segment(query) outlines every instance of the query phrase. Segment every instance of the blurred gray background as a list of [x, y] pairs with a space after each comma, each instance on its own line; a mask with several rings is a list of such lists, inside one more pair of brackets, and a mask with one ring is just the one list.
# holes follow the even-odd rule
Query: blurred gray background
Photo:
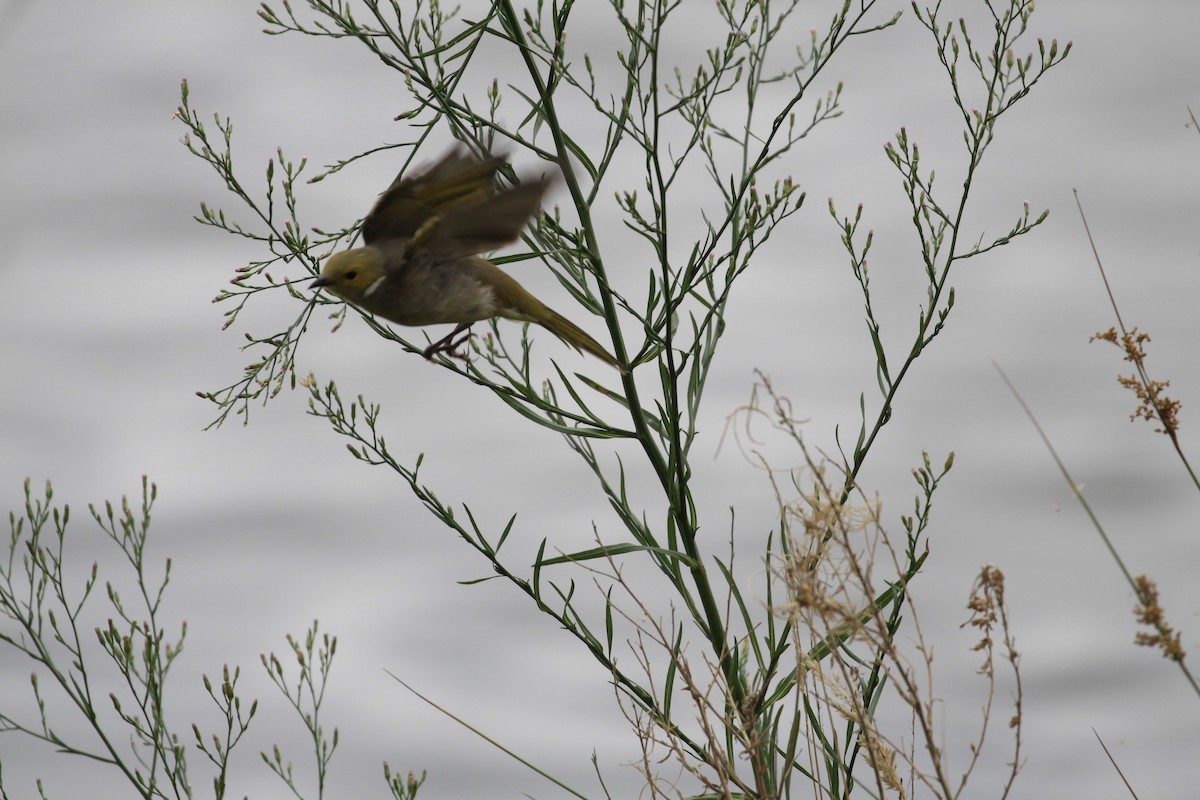
[[[143, 473], [158, 484], [152, 563], [174, 559], [166, 618], [188, 620], [187, 647], [172, 676], [172, 715], [190, 745], [189, 723], [218, 724], [199, 682], [226, 663], [243, 665], [243, 693], [261, 702], [234, 776], [235, 796], [285, 796], [256, 755], [278, 741], [299, 770], [311, 770], [299, 723], [262, 675], [258, 654], [285, 651], [284, 633], [300, 634], [315, 617], [340, 639], [323, 724], [341, 729], [329, 796], [385, 797], [379, 768], [429, 770], [428, 797], [557, 797], [563, 794], [400, 688], [385, 669], [592, 796], [601, 795], [588, 762], [594, 749], [614, 796], [635, 796], [637, 750], [598, 665], [504, 584], [458, 585], [487, 571], [387, 473], [355, 463], [327, 427], [305, 414], [305, 392], [288, 392], [241, 424], [203, 433], [214, 412], [194, 391], [216, 389], [241, 376], [243, 332], [268, 333], [297, 306], [273, 299], [225, 333], [213, 296], [256, 251], [190, 220], [201, 202], [236, 210], [213, 174], [178, 143], [185, 129], [171, 118], [185, 77], [197, 108], [233, 116], [235, 155], [254, 192], [276, 147], [319, 166], [383, 142], [410, 138], [394, 116], [408, 106], [399, 80], [355, 42], [262, 36], [254, 2], [8, 2], [0, 5], [0, 365], [0, 496], [6, 509], [20, 510], [22, 479], [54, 480], [57, 500], [71, 503], [79, 574], [96, 558], [114, 578], [117, 564], [85, 513], [86, 503], [137, 495]], [[952, 323], [911, 374], [862, 482], [880, 494], [889, 526], [910, 510], [922, 448], [939, 464], [952, 449], [958, 462], [935, 501], [929, 564], [915, 594], [932, 645], [951, 766], [962, 768], [982, 697], [964, 604], [977, 568], [988, 562], [1004, 569], [1024, 676], [1027, 760], [1016, 797], [1125, 797], [1091, 730], [1103, 737], [1141, 797], [1176, 797], [1200, 781], [1196, 700], [1172, 665], [1134, 645], [1133, 597], [990, 362], [998, 361], [1019, 385], [1135, 572], [1152, 575], [1188, 649], [1197, 648], [1198, 499], [1162, 436], [1126, 421], [1135, 401], [1113, 378], [1128, 369], [1115, 349], [1087, 339], [1114, 323], [1070, 191], [1078, 188], [1127, 323], [1152, 333], [1149, 368], [1183, 403], [1183, 441], [1195, 447], [1193, 407], [1200, 394], [1196, 331], [1198, 133], [1184, 124], [1200, 102], [1200, 5], [1186, 0], [1142, 4], [1061, 0], [1037, 9], [1032, 34], [1075, 43], [1073, 55], [1003, 121], [976, 186], [973, 230], [1006, 231], [1024, 201], [1053, 214], [1032, 236], [958, 268]], [[768, 480], [730, 445], [717, 449], [727, 416], [748, 400], [757, 367], [791, 400], [813, 445], [832, 449], [834, 426], [852, 443], [860, 391], [874, 408], [874, 379], [859, 297], [825, 205], [832, 196], [843, 214], [866, 202], [876, 292], [894, 360], [908, 346], [922, 292], [898, 177], [881, 148], [904, 125], [950, 192], [963, 163], [959, 125], [928, 36], [906, 7], [898, 28], [848, 45], [824, 75], [823, 89], [844, 80], [844, 117], [817, 130], [788, 166], [810, 199], [742, 283], [710, 385], [696, 465], [712, 551], [724, 550], [733, 506], [745, 573], [776, 513]], [[424, 480], [446, 501], [466, 502], [495, 531], [520, 510], [511, 556], [518, 565], [544, 536], [566, 548], [619, 532], [589, 474], [554, 435], [530, 428], [484, 393], [372, 336], [356, 318], [334, 336], [319, 314], [301, 349], [299, 368], [382, 404], [390, 448], [409, 464], [425, 452]], [[12, 797], [32, 797], [40, 775], [51, 797], [131, 797], [113, 772], [9, 735], [0, 738], [5, 783]], [[401, 164], [398, 151], [303, 190], [306, 221], [330, 230], [359, 218]], [[997, 796], [1008, 754], [1003, 709], [969, 796]], [[2, 707], [29, 710], [29, 663], [0, 648]], [[548, 274], [518, 265], [520, 280], [563, 312], [569, 303]], [[538, 346], [568, 366], [611, 381], [603, 367], [562, 351], [543, 334]], [[616, 45], [595, 25], [596, 42], [574, 42], [599, 61]], [[776, 439], [767, 450], [778, 467], [798, 464], [800, 456]], [[608, 263], [636, 277], [644, 252]], [[202, 796], [209, 781], [196, 754], [192, 774]]]

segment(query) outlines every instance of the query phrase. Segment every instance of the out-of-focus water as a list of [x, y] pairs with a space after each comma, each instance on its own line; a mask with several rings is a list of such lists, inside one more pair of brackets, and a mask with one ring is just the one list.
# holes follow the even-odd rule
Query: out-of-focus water
[[[559, 792], [404, 691], [385, 669], [556, 774], [598, 797], [588, 758], [594, 749], [616, 796], [634, 796], [636, 748], [597, 665], [503, 584], [457, 585], [487, 571], [386, 472], [362, 467], [290, 391], [242, 426], [202, 433], [212, 409], [193, 392], [223, 386], [240, 375], [243, 325], [220, 333], [222, 307], [208, 301], [255, 251], [190, 221], [201, 201], [232, 207], [212, 175], [177, 143], [184, 129], [171, 119], [182, 77], [190, 80], [194, 105], [235, 117], [235, 152], [254, 192], [276, 146], [320, 164], [408, 134], [392, 117], [405, 108], [403, 86], [355, 42], [262, 36], [252, 3], [10, 3], [0, 8], [0, 279], [0, 365], [0, 499], [18, 510], [22, 478], [53, 479], [59, 501], [71, 502], [80, 570], [96, 559], [117, 568], [83, 512], [86, 504], [137, 492], [142, 473], [159, 484], [152, 563], [174, 559], [167, 616], [188, 621], [187, 647], [172, 676], [177, 718], [217, 726], [198, 677], [241, 663], [246, 694], [262, 700], [231, 790], [257, 797], [284, 795], [255, 755], [278, 741], [297, 765], [307, 765], [302, 732], [256, 662], [316, 618], [340, 639], [323, 724], [342, 730], [330, 780], [331, 796], [383, 796], [379, 765], [430, 770], [429, 796], [556, 797]], [[960, 768], [980, 696], [964, 606], [974, 573], [985, 562], [1004, 569], [1024, 674], [1027, 760], [1017, 797], [1120, 796], [1123, 789], [1091, 732], [1100, 733], [1141, 796], [1178, 796], [1197, 783], [1195, 700], [1174, 668], [1133, 645], [1132, 597], [990, 363], [997, 360], [1020, 386], [1135, 572], [1153, 575], [1187, 648], [1197, 648], [1198, 501], [1163, 438], [1125, 421], [1134, 400], [1113, 381], [1128, 365], [1087, 337], [1113, 323], [1070, 193], [1079, 189], [1127, 322], [1152, 333], [1150, 368], [1183, 403], [1184, 443], [1193, 444], [1190, 410], [1200, 391], [1196, 332], [1198, 132], [1183, 125], [1198, 100], [1200, 6], [1181, 0], [1145, 6], [1075, 1], [1039, 7], [1033, 33], [1076, 42], [1071, 58], [999, 125], [970, 222], [990, 235], [1009, 228], [1023, 200], [1053, 215], [1033, 236], [960, 268], [952, 324], [910, 376], [863, 481], [881, 494], [890, 525], [911, 508], [911, 467], [954, 449], [958, 462], [936, 501], [929, 565], [916, 590], [925, 633], [934, 644], [945, 725]], [[899, 359], [923, 297], [897, 179], [881, 146], [904, 125], [949, 192], [961, 176], [960, 132], [927, 38], [908, 12], [897, 30], [849, 45], [826, 78], [845, 81], [845, 115], [800, 146], [790, 168], [810, 201], [744, 280], [710, 384], [696, 467], [711, 551], [723, 552], [733, 506], [741, 541], [759, 541], [774, 515], [766, 479], [728, 446], [716, 454], [725, 416], [748, 399], [757, 367], [791, 398], [813, 444], [832, 449], [834, 425], [852, 442], [860, 391], [872, 405], [874, 381], [858, 296], [824, 206], [832, 196], [844, 214], [863, 201], [877, 236], [871, 262], [882, 320]], [[423, 475], [443, 499], [465, 501], [494, 532], [520, 510], [511, 548], [516, 565], [546, 536], [565, 549], [619, 533], [587, 471], [551, 434], [531, 430], [480, 392], [375, 338], [354, 320], [335, 336], [319, 321], [308, 334], [299, 367], [383, 404], [388, 444], [410, 462], [427, 452]], [[130, 797], [128, 789], [104, 768], [7, 735], [0, 737], [5, 783], [13, 797], [33, 796], [33, 776], [45, 776], [50, 796]], [[302, 199], [311, 223], [334, 228], [360, 216], [400, 162], [386, 158], [310, 188]], [[0, 648], [1, 702], [27, 702], [30, 664]], [[994, 796], [1007, 753], [997, 746], [977, 774], [972, 794]], [[567, 302], [549, 277], [521, 267], [521, 280], [561, 307]], [[633, 254], [609, 260], [619, 280], [643, 268]], [[597, 365], [564, 361], [607, 380]], [[775, 444], [780, 463], [800, 458]], [[753, 575], [752, 545], [741, 564]]]

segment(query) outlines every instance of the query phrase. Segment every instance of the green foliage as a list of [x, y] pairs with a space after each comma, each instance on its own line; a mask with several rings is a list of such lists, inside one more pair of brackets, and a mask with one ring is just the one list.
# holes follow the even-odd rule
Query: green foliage
[[[874, 236], [860, 232], [865, 210], [845, 218], [829, 205], [863, 300], [880, 396], [877, 409], [862, 392], [857, 440], [832, 461], [811, 454], [787, 403], [763, 376], [759, 389], [770, 405], [752, 403], [743, 412], [765, 418], [804, 455], [806, 468], [775, 488], [780, 512], [754, 585], [738, 583], [732, 560], [741, 534], [731, 522], [728, 556], [699, 534], [720, 524], [702, 518], [692, 466], [699, 416], [735, 289], [767, 242], [804, 208], [805, 195], [783, 161], [813, 130], [841, 116], [842, 88], [826, 75], [851, 46], [898, 24], [902, 15], [878, 16], [876, 0], [837, 4], [817, 31], [801, 31], [798, 1], [721, 0], [696, 20], [694, 6], [657, 0], [610, 5], [616, 52], [585, 54], [567, 36], [578, 12], [570, 0], [518, 9], [504, 0], [466, 10], [422, 3], [308, 0], [304, 14], [287, 2], [260, 6], [268, 33], [351, 40], [369, 49], [401, 81], [410, 101], [399, 117], [412, 131], [412, 142], [384, 145], [337, 161], [308, 181], [322, 182], [352, 163], [401, 148], [407, 166], [455, 138], [476, 154], [513, 153], [561, 176], [568, 200], [529, 227], [520, 259], [540, 259], [580, 308], [604, 321], [615, 356], [632, 371], [600, 380], [544, 366], [528, 336], [493, 326], [469, 362], [441, 356], [438, 364], [518, 413], [515, 419], [553, 430], [589, 468], [623, 532], [568, 555], [547, 538], [530, 566], [501, 555], [518, 517], [493, 532], [466, 505], [445, 501], [419, 477], [423, 455], [390, 450], [381, 428], [382, 407], [360, 396], [346, 404], [336, 381], [298, 376], [297, 350], [317, 306], [330, 306], [338, 324], [357, 315], [376, 333], [413, 354], [423, 351], [387, 324], [299, 288], [332, 250], [354, 243], [360, 222], [324, 230], [301, 220], [301, 180], [309, 162], [270, 159], [262, 193], [248, 191], [233, 163], [232, 121], [216, 115], [210, 132], [184, 84], [177, 117], [187, 130], [184, 143], [228, 187], [240, 212], [202, 206], [198, 221], [257, 243], [264, 254], [243, 268], [215, 301], [229, 304], [227, 328], [263, 294], [284, 292], [298, 302], [294, 321], [266, 335], [246, 334], [255, 359], [230, 386], [199, 393], [216, 405], [216, 425], [301, 383], [309, 394], [310, 412], [343, 436], [354, 459], [391, 470], [444, 527], [469, 545], [494, 576], [523, 594], [594, 657], [639, 738], [647, 796], [782, 798], [798, 791], [835, 798], [854, 793], [959, 797], [970, 773], [950, 778], [925, 675], [896, 644], [902, 625], [921, 643], [910, 587], [924, 563], [934, 494], [953, 462], [938, 468], [922, 453], [913, 514], [902, 518], [903, 537], [890, 537], [858, 475], [896, 409], [909, 369], [946, 330], [956, 303], [950, 276], [956, 264], [1022, 237], [1047, 218], [1023, 209], [1007, 232], [986, 242], [965, 227], [966, 209], [998, 122], [1070, 49], [1038, 43], [1037, 56], [1016, 54], [1034, 9], [1028, 0], [980, 3], [990, 39], [979, 44], [966, 21], [944, 22], [939, 5], [912, 12], [929, 34], [963, 121], [964, 181], [945, 192], [903, 128], [886, 150], [911, 209], [926, 296], [911, 337], [885, 336], [873, 306], [867, 258]], [[136, 712], [119, 716], [155, 754], [152, 777], [186, 787], [183, 749], [167, 731], [156, 693], [180, 645], [122, 611], [116, 593], [109, 595], [125, 623], [102, 637], [106, 652], [141, 690]], [[305, 721], [317, 760], [319, 797], [339, 735], [327, 737], [317, 715], [337, 640], [318, 637], [316, 623], [302, 642], [287, 640], [302, 672], [292, 683], [276, 658], [263, 659], [268, 673]], [[220, 692], [206, 688], [226, 720], [223, 738], [195, 739], [217, 770], [217, 796], [222, 796], [228, 755], [248, 725], [228, 669]], [[648, 606], [648, 587], [627, 580], [623, 567], [636, 561], [650, 565], [673, 597], [669, 606]], [[911, 727], [882, 731], [875, 712], [890, 690], [911, 710]], [[393, 797], [412, 798], [423, 780], [384, 767]], [[290, 762], [277, 749], [263, 761], [300, 797]], [[666, 44], [705, 37], [688, 64], [671, 62]], [[628, 486], [631, 471], [652, 477], [653, 499], [633, 498]], [[576, 597], [579, 574], [600, 588], [598, 611]], [[30, 585], [57, 586], [53, 569], [28, 573]], [[140, 548], [124, 549], [144, 586]], [[162, 590], [141, 595], [153, 621]], [[610, 202], [620, 224], [609, 227], [599, 208]], [[54, 742], [45, 726], [19, 729]], [[121, 768], [126, 762], [111, 749], [100, 755]], [[1019, 727], [1009, 785], [1019, 766]]]
[[[391, 469], [444, 525], [593, 654], [616, 684], [646, 748], [647, 785], [660, 792], [650, 752], [664, 747], [704, 791], [723, 796], [780, 797], [800, 773], [833, 798], [854, 789], [857, 763], [869, 760], [878, 791], [893, 790], [873, 714], [889, 679], [905, 669], [892, 643], [909, 603], [907, 587], [920, 571], [933, 493], [943, 474], [926, 463], [916, 473], [921, 491], [887, 586], [877, 586], [871, 568], [854, 563], [862, 534], [888, 541], [856, 479], [894, 408], [908, 370], [946, 328], [956, 299], [949, 280], [954, 265], [1025, 235], [1045, 219], [1024, 209], [1009, 230], [989, 241], [974, 241], [963, 225], [976, 172], [995, 134], [996, 124], [1070, 49], [1039, 43], [1037, 59], [1014, 51], [1027, 32], [1032, 3], [985, 3], [991, 39], [978, 45], [964, 20], [945, 24], [937, 7], [912, 11], [930, 34], [964, 125], [965, 179], [957, 191], [940, 190], [905, 130], [886, 149], [912, 210], [928, 297], [897, 363], [873, 308], [867, 258], [873, 236], [860, 234], [863, 209], [844, 219], [829, 205], [863, 296], [881, 398], [872, 421], [863, 395], [861, 426], [852, 450], [831, 466], [809, 458], [813, 489], [800, 490], [809, 507], [790, 516], [786, 498], [760, 596], [771, 598], [765, 617], [724, 561], [702, 543], [690, 459], [713, 357], [722, 341], [727, 303], [760, 248], [803, 208], [805, 194], [779, 166], [813, 129], [840, 116], [841, 87], [813, 98], [812, 88], [854, 36], [882, 33], [901, 16], [871, 21], [876, 3], [846, 4], [796, 48], [797, 3], [718, 2], [712, 40], [694, 64], [668, 62], [663, 44], [683, 30], [704, 31], [676, 2], [613, 3], [610, 14], [622, 44], [613, 54], [581, 53], [567, 36], [576, 6], [569, 1], [519, 10], [508, 1], [470, 10], [364, 0], [360, 6], [309, 0], [307, 17], [285, 3], [260, 8], [268, 33], [355, 39], [402, 77], [411, 103], [399, 116], [416, 134], [405, 161], [411, 163], [427, 140], [458, 139], [478, 154], [512, 151], [545, 162], [562, 176], [569, 202], [529, 227], [526, 255], [543, 261], [580, 307], [604, 319], [616, 358], [635, 367], [617, 386], [559, 368], [546, 378], [524, 333], [516, 345], [495, 326], [473, 361], [439, 360], [443, 367], [484, 389], [527, 421], [551, 429], [589, 466], [627, 536], [563, 556], [548, 539], [528, 572], [501, 559], [517, 515], [499, 532], [488, 533], [468, 506], [446, 502], [418, 477], [423, 456], [396, 456], [380, 431], [381, 406], [361, 397], [344, 404], [336, 382], [305, 378], [312, 414], [326, 420], [358, 460]], [[249, 340], [263, 350], [240, 384], [203, 394], [218, 405], [218, 421], [296, 380], [294, 350], [320, 297], [303, 298], [305, 303], [286, 332]], [[309, 242], [294, 227], [257, 234], [314, 275], [327, 247], [354, 240], [354, 225]], [[642, 605], [639, 588], [625, 583], [621, 562], [647, 558], [677, 597], [684, 618]], [[612, 439], [632, 439], [654, 479], [662, 509], [642, 508], [628, 493], [626, 466], [610, 448]], [[829, 704], [833, 677], [814, 680], [823, 661], [834, 661], [850, 689], [845, 731], [835, 736], [818, 709]], [[636, 244], [619, 257], [648, 267], [616, 279], [609, 266], [619, 245], [596, 209], [610, 197]], [[214, 154], [184, 89], [179, 116], [224, 181], [230, 147]], [[584, 569], [605, 589], [605, 612], [595, 619], [578, 604], [571, 569]], [[751, 410], [769, 417], [807, 453], [798, 430], [767, 383], [775, 408]], [[403, 145], [387, 145], [338, 161], [311, 180], [321, 181], [357, 161]], [[390, 327], [366, 316], [368, 326], [412, 352], [421, 351]], [[250, 292], [272, 289], [274, 281], [258, 279], [257, 262], [238, 281]], [[934, 768], [926, 784], [945, 797], [956, 793]], [[703, 665], [688, 657], [696, 636], [707, 644]], [[616, 656], [626, 646], [640, 654], [631, 672]], [[703, 224], [689, 228], [683, 215], [698, 203]], [[298, 169], [284, 172], [284, 194], [292, 198]], [[680, 698], [691, 698], [692, 711], [676, 711]], [[820, 752], [821, 770], [805, 767]], [[203, 222], [226, 219], [206, 210]], [[697, 727], [692, 716], [715, 715]]]
[[[170, 668], [182, 650], [187, 626], [180, 626], [178, 636], [169, 635], [160, 622], [160, 608], [170, 575], [169, 559], [159, 579], [151, 575], [145, 560], [147, 536], [157, 488], [143, 479], [141, 510], [136, 511], [123, 498], [119, 512], [107, 501], [102, 510], [89, 506], [90, 514], [104, 533], [119, 549], [135, 580], [135, 601], [123, 600], [115, 583], [104, 584], [112, 615], [105, 626], [88, 630], [84, 619], [100, 574], [96, 563], [80, 588], [70, 585], [67, 540], [70, 506], [54, 507], [52, 486], [47, 483], [42, 497], [35, 496], [26, 480], [24, 517], [11, 513], [8, 551], [0, 576], [0, 611], [5, 616], [0, 642], [32, 662], [31, 687], [38, 712], [32, 720], [0, 711], [0, 731], [23, 733], [70, 754], [83, 756], [119, 768], [141, 797], [166, 797], [171, 788], [188, 784], [184, 748], [166, 725], [163, 688]], [[51, 699], [55, 705], [64, 700], [86, 719], [99, 744], [94, 745], [62, 735], [50, 721], [46, 706]], [[103, 661], [115, 668], [123, 687], [118, 692], [92, 685]], [[99, 654], [90, 646], [89, 632], [98, 640]]]
[[[108, 541], [118, 549], [124, 574], [109, 575], [103, 584], [108, 605], [101, 611], [94, 593], [102, 575], [95, 561], [80, 585], [76, 585], [72, 537], [67, 536], [70, 506], [55, 506], [49, 481], [39, 498], [26, 480], [24, 515], [11, 514], [7, 553], [0, 557], [0, 649], [28, 660], [32, 667], [31, 684], [34, 713], [0, 708], [0, 734], [20, 734], [48, 744], [60, 752], [114, 767], [125, 779], [135, 795], [144, 799], [193, 797], [195, 790], [188, 760], [189, 748], [180, 737], [167, 701], [166, 688], [171, 668], [184, 650], [186, 622], [170, 635], [163, 608], [171, 572], [169, 558], [159, 573], [147, 561], [151, 513], [157, 494], [156, 486], [143, 477], [140, 509], [122, 498], [118, 509], [111, 502], [88, 510]], [[316, 622], [301, 643], [289, 636], [287, 640], [298, 667], [294, 688], [276, 655], [263, 656], [263, 666], [297, 713], [312, 738], [317, 771], [316, 797], [324, 797], [326, 767], [337, 745], [337, 731], [327, 740], [320, 722], [320, 708], [337, 641], [327, 635], [318, 640]], [[241, 670], [224, 666], [219, 687], [203, 675], [203, 688], [220, 715], [219, 729], [209, 733], [192, 723], [192, 745], [209, 762], [214, 799], [227, 797], [231, 756], [257, 714], [257, 700], [245, 707], [237, 689]], [[299, 799], [309, 795], [294, 777], [292, 767], [277, 746], [260, 756]], [[65, 733], [51, 721], [65, 705], [86, 723], [86, 731]], [[412, 800], [422, 781], [387, 778], [397, 800]], [[99, 614], [109, 615], [101, 626], [88, 622]], [[6, 795], [0, 770], [0, 797]]]

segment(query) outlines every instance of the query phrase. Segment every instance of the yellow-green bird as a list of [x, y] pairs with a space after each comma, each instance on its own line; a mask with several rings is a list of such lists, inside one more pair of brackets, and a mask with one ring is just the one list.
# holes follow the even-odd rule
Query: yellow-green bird
[[504, 162], [499, 158], [480, 159], [455, 148], [423, 172], [412, 176], [399, 175], [363, 220], [362, 231], [363, 246], [332, 255], [326, 262], [319, 277], [309, 287], [322, 288], [368, 312], [408, 327], [456, 322], [454, 332], [424, 350], [427, 359], [442, 351], [455, 356], [455, 349], [466, 340], [455, 338], [477, 321], [498, 317], [541, 325], [569, 345], [623, 370], [617, 359], [583, 330], [539, 301], [511, 277], [480, 255], [517, 239], [530, 217], [538, 211], [547, 180], [532, 181], [497, 193], [494, 175]]

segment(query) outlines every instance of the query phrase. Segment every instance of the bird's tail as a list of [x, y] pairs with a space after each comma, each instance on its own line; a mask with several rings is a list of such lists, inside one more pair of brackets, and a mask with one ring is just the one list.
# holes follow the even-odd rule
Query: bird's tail
[[540, 324], [559, 338], [564, 342], [581, 352], [589, 353], [624, 373], [629, 370], [624, 366], [601, 345], [581, 329], [569, 320], [550, 309], [546, 309], [549, 313], [549, 318]]

